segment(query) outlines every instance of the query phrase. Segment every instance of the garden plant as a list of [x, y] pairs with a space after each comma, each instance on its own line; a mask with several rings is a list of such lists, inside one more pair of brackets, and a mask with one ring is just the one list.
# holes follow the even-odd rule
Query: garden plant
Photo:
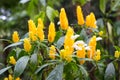
[[[4, 54], [8, 49], [10, 49], [8, 54], [5, 59], [5, 63], [6, 62], [4, 65], [5, 66], [0, 69], [0, 80], [119, 80], [120, 78], [120, 49], [119, 45], [116, 45], [117, 42], [113, 43], [116, 44], [109, 47], [104, 47], [103, 45], [112, 43], [112, 38], [113, 40], [112, 33], [111, 24], [107, 16], [111, 14], [110, 13], [109, 11], [106, 15], [105, 12], [106, 7], [104, 6], [107, 2], [103, 0], [99, 1], [101, 2], [100, 8], [103, 13], [103, 18], [99, 19], [97, 19], [95, 13], [91, 12], [87, 15], [84, 14], [81, 5], [76, 5], [74, 9], [76, 17], [74, 20], [77, 22], [69, 22], [69, 19], [68, 14], [70, 13], [66, 13], [66, 9], [63, 7], [58, 11], [55, 10], [49, 6], [45, 7], [47, 8], [46, 14], [49, 17], [47, 18], [44, 17], [44, 11], [41, 11], [40, 16], [37, 15], [35, 18], [30, 13], [31, 18], [26, 22], [27, 26], [27, 31], [26, 33], [21, 35], [19, 31], [15, 30], [12, 31], [11, 38], [9, 39], [1, 39], [1, 41], [6, 41], [10, 44], [6, 46], [5, 46], [3, 50]], [[110, 52], [106, 50], [112, 47], [115, 51]], [[58, 22], [55, 21], [55, 17], [58, 17]], [[102, 26], [107, 26], [105, 31]], [[45, 21], [44, 23], [45, 19], [47, 22], [48, 26], [46, 26]], [[2, 65], [4, 64], [0, 62], [1, 67]], [[47, 13], [50, 13], [49, 16]], [[33, 1], [35, 0], [31, 0], [31, 2]]]

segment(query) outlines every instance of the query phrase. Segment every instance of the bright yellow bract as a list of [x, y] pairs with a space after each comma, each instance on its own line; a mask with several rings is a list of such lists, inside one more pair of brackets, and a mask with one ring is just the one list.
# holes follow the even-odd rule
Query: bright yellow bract
[[64, 48], [65, 50], [68, 46], [70, 48], [68, 49], [72, 52], [69, 53], [72, 53], [74, 49], [72, 48], [74, 47], [72, 47], [74, 43], [74, 39], [72, 39], [73, 34], [74, 36], [74, 31], [70, 26], [67, 30], [67, 32], [65, 36], [64, 43]]
[[96, 44], [96, 36], [93, 36], [90, 40], [88, 45], [90, 48], [90, 50], [88, 50], [88, 58], [93, 58], [94, 54], [95, 56]]
[[92, 28], [97, 28], [96, 23], [96, 21], [94, 13], [91, 12], [87, 17], [86, 15], [86, 26]]
[[60, 15], [60, 25], [61, 29], [66, 30], [67, 30], [67, 29], [69, 25], [66, 13], [64, 8], [61, 8]]
[[100, 60], [101, 56], [100, 54], [101, 54], [100, 50], [97, 50], [94, 57], [92, 58], [96, 61]]
[[49, 53], [49, 57], [54, 60], [55, 58], [56, 50], [54, 45], [51, 45]]
[[9, 63], [15, 65], [16, 63], [16, 61], [14, 57], [12, 56], [11, 55]]
[[31, 46], [30, 41], [28, 38], [25, 38], [24, 41], [24, 49], [27, 53], [28, 52], [31, 50]]
[[[85, 54], [86, 54], [84, 45], [82, 44], [78, 44], [78, 45], [81, 49], [82, 50], [77, 50], [77, 54], [76, 54], [78, 58], [85, 58]], [[82, 60], [81, 59], [80, 64], [84, 64], [84, 62], [86, 61]]]
[[13, 42], [15, 43], [19, 41], [19, 36], [17, 31], [14, 31], [12, 37]]
[[80, 6], [77, 6], [77, 11], [76, 9], [77, 14], [77, 18], [78, 22], [79, 25], [83, 25], [84, 23], [84, 19], [82, 11]]
[[117, 58], [119, 58], [120, 54], [120, 52], [119, 51], [115, 51], [114, 57]]
[[56, 33], [55, 30], [55, 26], [53, 22], [51, 22], [49, 26], [48, 36], [48, 40], [49, 42], [53, 42], [55, 38]]

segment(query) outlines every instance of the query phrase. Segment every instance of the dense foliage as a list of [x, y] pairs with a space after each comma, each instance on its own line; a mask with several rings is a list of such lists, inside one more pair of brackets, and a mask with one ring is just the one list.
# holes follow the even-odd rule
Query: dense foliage
[[120, 0], [97, 0], [99, 1], [93, 0], [24, 0], [16, 1], [12, 0], [15, 5], [12, 5], [7, 2], [3, 0], [0, 4], [1, 8], [0, 15], [1, 13], [0, 20], [0, 34], [1, 32], [0, 39], [1, 44], [0, 49], [0, 57], [1, 55], [0, 64], [0, 79], [3, 80], [82, 80], [119, 80], [120, 78], [120, 38], [120, 34], [119, 29], [120, 31], [119, 16]]

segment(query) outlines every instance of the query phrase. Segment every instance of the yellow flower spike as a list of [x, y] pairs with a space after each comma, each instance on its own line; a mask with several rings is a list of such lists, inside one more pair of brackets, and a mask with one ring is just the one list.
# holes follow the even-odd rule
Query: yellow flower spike
[[15, 80], [21, 80], [18, 76]]
[[31, 32], [36, 33], [36, 29], [37, 30], [34, 22], [32, 21], [34, 20], [29, 20], [28, 23], [29, 28], [29, 32]]
[[118, 51], [115, 51], [114, 57], [117, 58], [119, 58], [120, 54]]
[[13, 78], [11, 74], [10, 73], [8, 79], [11, 80], [13, 80]]
[[66, 13], [64, 8], [61, 8], [60, 15], [60, 23], [61, 29], [66, 30], [67, 30], [69, 24], [68, 21]]
[[69, 62], [72, 61], [72, 55], [70, 50], [68, 46], [66, 49], [64, 49], [60, 50], [60, 55], [62, 59], [64, 59]]
[[86, 18], [86, 26], [89, 27], [91, 22], [90, 15], [87, 15]]
[[37, 39], [37, 29], [35, 23], [34, 24], [33, 20], [29, 20], [28, 22], [29, 30], [29, 36], [32, 41], [36, 41]]
[[69, 27], [67, 30], [66, 36], [70, 36], [69, 37], [73, 36], [74, 32], [73, 28]]
[[[76, 54], [78, 58], [85, 58], [85, 53], [86, 55], [85, 49], [83, 45], [78, 46], [82, 48], [81, 50], [77, 50], [77, 54]], [[85, 62], [86, 61], [82, 60], [81, 59], [80, 64], [84, 64]]]
[[92, 58], [96, 61], [100, 60], [101, 56], [100, 54], [101, 54], [100, 50], [97, 50], [95, 56]]
[[8, 80], [7, 76], [6, 78], [5, 76], [4, 80]]
[[44, 26], [43, 22], [41, 18], [38, 18], [38, 26], [36, 27], [40, 27], [42, 30], [44, 27]]
[[55, 58], [56, 50], [54, 45], [51, 45], [49, 53], [49, 57], [54, 60]]
[[41, 42], [42, 41], [44, 40], [44, 32], [42, 27], [40, 26], [38, 26], [37, 29], [37, 35]]
[[48, 39], [49, 42], [53, 42], [55, 38], [56, 33], [55, 30], [55, 26], [53, 22], [51, 22], [49, 26]]
[[16, 63], [16, 61], [14, 57], [12, 56], [11, 55], [9, 63], [15, 65]]
[[12, 37], [13, 42], [15, 43], [19, 41], [19, 36], [17, 31], [14, 31]]
[[71, 55], [74, 49], [73, 47], [72, 47], [74, 43], [74, 39], [72, 39], [73, 34], [74, 36], [74, 31], [70, 26], [67, 30], [67, 32], [65, 36], [64, 43], [64, 48], [66, 49], [68, 46], [71, 52], [70, 51]]
[[87, 17], [86, 15], [86, 26], [92, 28], [97, 28], [96, 23], [96, 19], [94, 13], [91, 12]]
[[96, 36], [93, 36], [90, 40], [88, 46], [89, 44], [90, 50], [88, 50], [88, 58], [93, 58], [94, 54], [95, 56], [96, 44]]
[[77, 11], [76, 9], [77, 13], [77, 17], [78, 23], [79, 25], [83, 25], [84, 23], [84, 19], [82, 11], [80, 6], [77, 6]]
[[94, 13], [90, 12], [92, 13], [90, 13], [92, 22], [91, 25], [92, 28], [96, 28], [96, 19]]
[[64, 59], [65, 57], [65, 50], [63, 49], [61, 50], [60, 51], [60, 57]]
[[101, 31], [98, 33], [100, 37], [101, 36], [103, 35], [103, 31]]
[[32, 32], [29, 32], [29, 36], [32, 41], [36, 41], [37, 40], [37, 36], [34, 32], [30, 31]]
[[25, 38], [24, 41], [24, 49], [27, 53], [28, 52], [31, 50], [31, 46], [30, 41], [28, 38]]

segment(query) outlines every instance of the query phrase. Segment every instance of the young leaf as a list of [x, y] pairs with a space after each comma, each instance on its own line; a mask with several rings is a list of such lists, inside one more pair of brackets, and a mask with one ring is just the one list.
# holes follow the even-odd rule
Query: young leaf
[[115, 69], [113, 63], [109, 63], [107, 66], [105, 73], [105, 78], [104, 76], [105, 80], [114, 80], [115, 74]]
[[20, 58], [17, 62], [14, 69], [14, 77], [18, 77], [22, 74], [26, 67], [29, 60], [29, 56], [24, 56]]
[[9, 67], [4, 68], [0, 70], [0, 75], [4, 73], [6, 71], [12, 67], [13, 66], [9, 66]]
[[64, 66], [62, 62], [61, 64], [57, 65], [48, 76], [46, 80], [62, 80], [63, 68]]

